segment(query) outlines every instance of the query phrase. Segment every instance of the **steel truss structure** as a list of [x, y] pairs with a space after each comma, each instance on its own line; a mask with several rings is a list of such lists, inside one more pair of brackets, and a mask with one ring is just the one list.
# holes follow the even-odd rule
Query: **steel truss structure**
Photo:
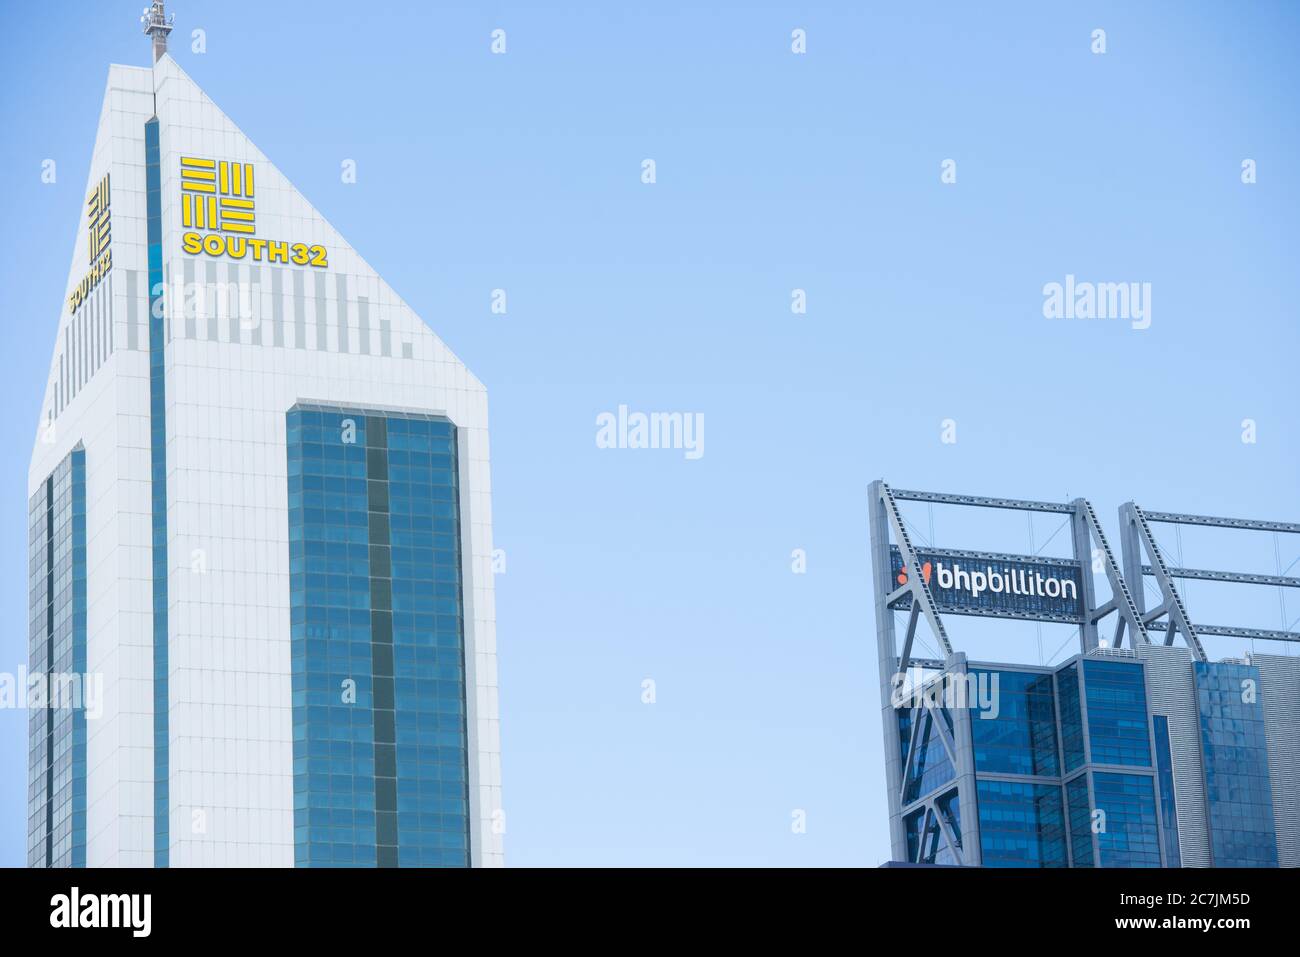
[[[947, 849], [947, 858], [965, 866], [982, 864], [978, 825], [971, 821], [977, 784], [970, 712], [968, 707], [945, 707], [939, 695], [918, 694], [901, 701], [895, 696], [910, 672], [921, 675], [922, 690], [940, 689], [945, 681], [971, 679], [967, 656], [953, 641], [945, 615], [979, 615], [1077, 625], [1080, 655], [1135, 655], [1137, 646], [1153, 644], [1151, 632], [1164, 632], [1155, 642], [1169, 647], [1180, 635], [1195, 661], [1207, 661], [1200, 635], [1300, 642], [1300, 632], [1191, 622], [1176, 581], [1203, 580], [1300, 588], [1300, 577], [1170, 566], [1162, 555], [1151, 526], [1160, 523], [1300, 534], [1300, 524], [1144, 511], [1131, 501], [1120, 508], [1122, 574], [1091, 504], [1084, 497], [1061, 503], [896, 489], [879, 479], [870, 486], [870, 525], [884, 744], [893, 854], [896, 861], [933, 861], [937, 849]], [[943, 550], [944, 558], [993, 563], [1049, 561], [1079, 569], [1081, 586], [1077, 614], [1042, 613], [996, 606], [976, 607], [939, 601], [918, 547], [914, 545], [898, 506], [903, 501], [1057, 514], [1071, 523], [1073, 561], [979, 551]], [[943, 658], [916, 655], [918, 628], [923, 618]], [[935, 763], [935, 754], [950, 763], [952, 774], [931, 785], [921, 784], [922, 774]], [[1093, 586], [1101, 573], [1110, 585], [1110, 598], [1099, 602]], [[1159, 604], [1149, 604], [1142, 584], [1153, 578], [1161, 596]], [[1016, 670], [1052, 674], [1051, 667], [1016, 665]], [[906, 615], [906, 626], [898, 629], [895, 614]], [[903, 567], [900, 574], [891, 549], [896, 549]], [[962, 820], [971, 836], [963, 841]], [[1114, 615], [1113, 633], [1105, 620]]]
[[[1275, 521], [1241, 519], [1162, 512], [1146, 512], [1135, 503], [1129, 502], [1120, 507], [1121, 543], [1125, 577], [1135, 583], [1137, 607], [1145, 628], [1164, 632], [1163, 644], [1171, 646], [1180, 634], [1197, 661], [1207, 661], [1199, 635], [1208, 635], [1279, 641], [1300, 641], [1300, 631], [1274, 630], [1191, 622], [1176, 584], [1177, 580], [1201, 580], [1300, 588], [1300, 578], [1231, 571], [1209, 570], [1168, 566], [1152, 531], [1152, 523], [1300, 534], [1300, 524]], [[1148, 610], [1143, 582], [1149, 577], [1155, 580], [1161, 595], [1161, 602]]]
[[[912, 795], [908, 792], [923, 735], [936, 738], [954, 769], [957, 808], [973, 808], [976, 783], [969, 713], [965, 708], [946, 711], [923, 696], [911, 713], [910, 742], [904, 752], [899, 737], [900, 713], [894, 694], [911, 668], [934, 672], [932, 683], [949, 676], [966, 678], [967, 655], [954, 648], [942, 615], [953, 614], [1016, 618], [1077, 625], [1082, 654], [1099, 648], [1102, 620], [1115, 614], [1114, 644], [1119, 645], [1127, 629], [1134, 641], [1150, 641], [1141, 613], [1118, 567], [1092, 505], [1083, 497], [1060, 503], [894, 489], [880, 479], [870, 485], [870, 520], [886, 772], [889, 791], [891, 842], [896, 860], [924, 859], [929, 841], [942, 838], [956, 862], [975, 866], [981, 862], [978, 841], [962, 841], [959, 823], [952, 811], [952, 786], [946, 786], [941, 794]], [[1061, 515], [1071, 523], [1074, 562], [1082, 572], [1081, 616], [1070, 616], [1014, 612], [993, 609], [942, 607], [937, 603], [898, 507], [900, 500]], [[918, 625], [923, 618], [945, 657], [941, 660], [918, 658], [914, 653]], [[963, 551], [956, 554], [976, 560], [1038, 560], [1036, 556], [1010, 556], [992, 552]], [[900, 651], [894, 618], [895, 607], [911, 598]], [[1099, 604], [1094, 589], [1093, 570], [1104, 574], [1111, 588], [1111, 598]], [[904, 821], [923, 811], [919, 841], [910, 849]], [[906, 582], [894, 582], [890, 546], [898, 548], [906, 571]]]

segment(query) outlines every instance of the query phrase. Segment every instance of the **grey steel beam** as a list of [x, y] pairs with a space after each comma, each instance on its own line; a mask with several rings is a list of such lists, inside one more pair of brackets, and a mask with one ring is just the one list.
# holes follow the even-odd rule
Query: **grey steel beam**
[[[1120, 512], [1120, 544], [1124, 578], [1133, 584], [1131, 596], [1143, 624], [1147, 624], [1146, 609], [1147, 605], [1142, 568], [1141, 540], [1137, 530], [1136, 521], [1121, 507]], [[1113, 648], [1122, 647], [1124, 623], [1122, 617], [1117, 627]], [[1136, 647], [1136, 637], [1132, 641]]]
[[[912, 709], [913, 719], [910, 731], [908, 753], [903, 763], [902, 783], [899, 793], [900, 809], [908, 808], [907, 790], [914, 770], [918, 745], [924, 740], [929, 745], [938, 740], [946, 753], [949, 761], [955, 770], [957, 763], [956, 743], [948, 731], [937, 708], [928, 704], [923, 703]], [[930, 734], [927, 740], [922, 729], [923, 723], [928, 721]], [[917, 796], [917, 800], [927, 798], [928, 794], [922, 793]], [[944, 789], [949, 789], [949, 781], [939, 786]]]
[[1164, 603], [1143, 614], [1142, 619], [1143, 623], [1149, 627], [1155, 621], [1165, 615], [1168, 610], [1167, 604]]
[[[956, 758], [954, 766], [959, 814], [963, 822], [964, 837], [960, 852], [960, 863], [970, 866], [982, 865], [982, 852], [976, 795], [977, 791], [972, 725], [974, 712], [968, 707], [952, 709], [951, 716], [954, 722], [954, 742], [956, 749]], [[949, 670], [957, 679], [965, 681], [969, 669], [965, 653], [957, 652], [949, 660]]]
[[954, 494], [909, 490], [894, 490], [892, 494], [895, 500], [901, 500], [1030, 511], [1064, 513], [1073, 511], [1069, 504]]
[[956, 767], [957, 761], [956, 744], [944, 724], [938, 708], [927, 706], [926, 710], [929, 712], [931, 722], [954, 768]]
[[1085, 621], [1085, 616], [1024, 612], [1012, 609], [994, 609], [959, 606], [936, 602], [935, 607], [940, 613], [974, 617], [987, 617], [1079, 625]]
[[1095, 626], [1100, 620], [1118, 609], [1118, 601], [1113, 597], [1103, 605], [1096, 607], [1089, 617], [1090, 623]]
[[[888, 484], [882, 481], [879, 484], [881, 499], [885, 507], [885, 516], [908, 573], [908, 585], [912, 589], [913, 601], [921, 603], [921, 611], [946, 656], [950, 656], [953, 651], [929, 587], [922, 573], [921, 566]], [[899, 659], [899, 671], [905, 671], [907, 666], [906, 659]], [[887, 561], [886, 574], [892, 570], [892, 562]]]
[[910, 661], [920, 614], [920, 604], [914, 601], [911, 606], [899, 668], [900, 673], [907, 669], [900, 663]]
[[917, 551], [948, 557], [968, 559], [993, 563], [1002, 562], [1014, 562], [1031, 563], [1071, 569], [1076, 563], [1076, 558], [1066, 558], [962, 549], [940, 548], [922, 548]]
[[942, 795], [938, 795], [931, 802], [935, 816], [951, 850], [955, 859], [959, 861], [964, 861], [965, 857], [961, 843], [954, 831], [952, 830], [950, 821], [939, 805]]
[[[1114, 557], [1094, 509], [1086, 498], [1077, 498], [1072, 504], [1076, 517], [1076, 521], [1082, 528], [1088, 541], [1095, 542], [1102, 557], [1103, 570], [1112, 591], [1112, 599], [1116, 604], [1120, 619], [1116, 632], [1116, 648], [1122, 640], [1124, 625], [1128, 628], [1132, 645], [1150, 642], [1137, 605], [1127, 584], [1116, 565]], [[1084, 575], [1090, 574], [1091, 564], [1084, 565]]]
[[1118, 607], [1113, 599], [1104, 609], [1097, 607], [1095, 583], [1092, 572], [1092, 548], [1091, 533], [1083, 510], [1075, 506], [1070, 518], [1072, 544], [1075, 558], [1080, 574], [1084, 619], [1080, 624], [1080, 651], [1084, 654], [1099, 646], [1099, 632], [1096, 622], [1107, 613], [1108, 608]]
[[[1300, 577], [1295, 577], [1249, 573], [1245, 573], [1166, 566], [1166, 572], [1170, 577], [1192, 580], [1203, 580], [1285, 587], [1300, 587]], [[1143, 575], [1154, 576], [1155, 572], [1151, 565], [1142, 565]]]
[[900, 749], [898, 716], [893, 704], [894, 676], [901, 672], [898, 659], [894, 617], [886, 597], [894, 590], [889, 543], [889, 523], [882, 480], [871, 483], [869, 494], [869, 527], [873, 566], [878, 657], [878, 674], [881, 696], [881, 723], [892, 860], [908, 861], [906, 832], [902, 815], [901, 789], [904, 778]]
[[1145, 512], [1147, 522], [1208, 526], [1228, 528], [1300, 534], [1300, 523], [1279, 522], [1275, 521], [1242, 519], [1163, 512]]
[[907, 804], [906, 794], [911, 775], [917, 749], [921, 735], [921, 730], [925, 716], [925, 709], [916, 707], [912, 712], [912, 716], [907, 753], [903, 762], [901, 780], [897, 794], [900, 809]]
[[[1170, 625], [1166, 630], [1165, 645], [1172, 645], [1176, 632], [1181, 632], [1198, 662], [1207, 660], [1195, 628], [1191, 623], [1180, 595], [1142, 509], [1132, 501], [1123, 505], [1120, 510], [1121, 524], [1137, 536], [1140, 562], [1141, 551], [1145, 551], [1150, 560], [1152, 572], [1162, 595], [1162, 608]], [[1140, 587], [1142, 580], [1140, 576], [1138, 582]], [[1155, 627], [1154, 622], [1147, 627]]]
[[920, 830], [920, 837], [917, 843], [916, 856], [910, 863], [920, 864], [925, 854], [926, 847], [932, 815], [934, 815], [934, 808], [930, 805], [925, 803]]
[[1175, 634], [1182, 630], [1201, 661], [1206, 659], [1195, 634], [1277, 641], [1300, 641], [1300, 632], [1197, 623], [1190, 623], [1173, 579], [1201, 580], [1280, 587], [1300, 587], [1300, 577], [1167, 566], [1150, 531], [1149, 522], [1300, 534], [1300, 523], [1243, 519], [1164, 512], [1145, 512], [1132, 502], [1121, 507], [1121, 520], [1132, 529], [1132, 538], [1141, 543], [1152, 560], [1152, 564], [1141, 564], [1139, 554], [1131, 571], [1126, 553], [1126, 570], [1131, 577], [1148, 576], [1157, 580], [1164, 601], [1146, 617], [1158, 619], [1168, 614], [1168, 620], [1152, 620], [1147, 627], [1166, 632], [1165, 644], [1172, 644]]
[[[1249, 628], [1243, 627], [1206, 624], [1194, 624], [1193, 627], [1198, 634], [1266, 640], [1287, 641], [1300, 641], [1300, 632]], [[1149, 627], [1155, 630], [1165, 630], [1169, 629], [1169, 624], [1163, 621], [1152, 623]]]

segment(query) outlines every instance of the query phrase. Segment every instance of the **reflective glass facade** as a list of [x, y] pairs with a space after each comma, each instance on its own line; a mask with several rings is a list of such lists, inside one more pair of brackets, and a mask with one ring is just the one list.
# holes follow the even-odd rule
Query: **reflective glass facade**
[[1151, 767], [1144, 668], [1139, 662], [1085, 660], [1083, 664], [1091, 763]]
[[153, 647], [154, 821], [154, 862], [156, 867], [167, 867], [169, 862], [169, 757], [168, 572], [165, 360], [162, 245], [159, 125], [156, 116], [145, 124], [146, 168], [146, 214], [149, 297], [149, 357], [152, 591]]
[[1072, 772], [1086, 762], [1085, 745], [1079, 685], [1078, 664], [1070, 664], [1060, 670], [1057, 675], [1062, 748], [1066, 773]]
[[980, 710], [971, 701], [971, 725], [976, 771], [1033, 776], [1059, 774], [1057, 751], [1057, 729], [1052, 675], [1010, 671], [991, 671], [972, 669], [983, 687], [996, 690], [997, 709]]
[[[1069, 663], [1055, 673], [971, 668], [986, 689], [996, 687], [997, 708], [970, 708], [973, 758], [977, 779], [981, 845], [986, 866], [1159, 866], [1158, 825], [1151, 777], [1093, 772], [1087, 762], [1088, 740], [1092, 739], [1093, 763], [1139, 764], [1149, 756], [1144, 670], [1139, 662], [1088, 661]], [[1062, 752], [1066, 773], [1084, 769], [1068, 780], [1062, 780]], [[1046, 778], [1041, 784], [1004, 778]]]
[[985, 866], [1036, 867], [1066, 867], [1067, 858], [1060, 786], [980, 779], [977, 785], [977, 798], [982, 860]]
[[1157, 867], [1161, 865], [1157, 819], [1152, 777], [1148, 775], [1094, 772], [1092, 776], [1096, 808], [1103, 813], [1097, 833], [1097, 842], [1101, 867]]
[[1072, 861], [1074, 867], [1095, 867], [1092, 828], [1092, 807], [1089, 795], [1088, 778], [1086, 774], [1082, 774], [1067, 782], [1065, 787], [1069, 824]]
[[1173, 770], [1167, 717], [1163, 715], [1153, 715], [1152, 719], [1157, 761], [1157, 782], [1161, 812], [1161, 838], [1168, 868], [1181, 866], [1177, 820], [1176, 798], [1174, 789]]
[[[1052, 674], [973, 666], [970, 671], [989, 688], [997, 675], [997, 709], [969, 708], [972, 760], [976, 774], [980, 839], [985, 865], [1139, 867], [1182, 866], [1169, 718], [1149, 713], [1145, 668], [1142, 661], [1084, 658], [1069, 662]], [[1240, 664], [1197, 664], [1194, 672], [1200, 703], [1208, 807], [1216, 864], [1276, 864], [1276, 847], [1262, 710], [1258, 704], [1258, 670]], [[928, 819], [912, 820], [911, 848], [929, 854], [937, 848], [933, 834], [920, 831]], [[948, 769], [936, 788], [955, 775]], [[926, 794], [913, 787], [909, 800]]]
[[75, 449], [33, 495], [29, 505], [29, 675], [41, 683], [40, 697], [29, 698], [28, 866], [38, 867], [83, 867], [86, 862], [86, 722], [85, 710], [86, 648], [86, 531], [85, 452]]
[[[927, 708], [899, 710], [899, 729], [904, 763], [907, 768], [905, 800], [909, 802], [930, 794], [950, 782], [955, 776], [955, 771], [936, 726], [934, 717], [937, 713], [944, 722], [951, 741], [952, 733], [951, 725], [943, 709]], [[911, 743], [912, 723], [919, 720], [920, 724], [916, 739], [916, 754], [914, 760], [908, 765], [907, 756]]]
[[469, 866], [467, 746], [456, 435], [454, 425], [440, 417], [297, 405], [287, 415], [295, 811], [295, 863], [300, 866]]
[[1199, 713], [1202, 750], [1213, 864], [1222, 867], [1234, 866], [1247, 867], [1278, 866], [1275, 828], [1258, 668], [1246, 664], [1194, 662], [1193, 667]]
[[[956, 790], [935, 800], [936, 808], [947, 824], [959, 847], [962, 841], [961, 809]], [[948, 859], [941, 862], [948, 862], [957, 863], [957, 858], [951, 855]]]
[[[960, 818], [956, 790], [936, 798], [933, 810], [924, 806], [909, 814], [904, 821], [909, 848], [910, 860], [920, 863], [947, 865], [959, 864], [960, 860], [953, 850], [953, 839], [959, 846], [961, 841]], [[950, 841], [948, 832], [953, 836]]]

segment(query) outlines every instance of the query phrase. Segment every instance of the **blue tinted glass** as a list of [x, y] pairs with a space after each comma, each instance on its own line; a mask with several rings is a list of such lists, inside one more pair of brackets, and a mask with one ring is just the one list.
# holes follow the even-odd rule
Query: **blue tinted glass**
[[1092, 763], [1151, 767], [1144, 670], [1139, 662], [1084, 661], [1088, 729]]
[[1097, 837], [1101, 867], [1160, 867], [1159, 837], [1152, 777], [1139, 775], [1097, 772], [1092, 775], [1096, 808], [1102, 812]]
[[[936, 800], [936, 807], [952, 834], [952, 838], [960, 849], [963, 840], [961, 824], [960, 804], [958, 791], [954, 790]], [[950, 863], [959, 863], [959, 859], [954, 855]]]
[[915, 862], [919, 860], [920, 848], [923, 836], [922, 830], [927, 818], [928, 808], [923, 807], [905, 816], [904, 820], [908, 849], [908, 862]]
[[[930, 794], [950, 782], [956, 775], [935, 721], [938, 709], [926, 708], [898, 709], [904, 764], [906, 772], [905, 804]], [[916, 752], [911, 761], [907, 761], [914, 719], [919, 721], [915, 743]]]
[[467, 866], [469, 862], [468, 770], [457, 469], [454, 431], [447, 421], [346, 409], [295, 407], [287, 416], [292, 657], [294, 669], [295, 856], [298, 866]]
[[1095, 863], [1093, 850], [1092, 813], [1088, 790], [1088, 779], [1085, 773], [1066, 783], [1067, 810], [1069, 822], [1071, 849], [1074, 867], [1093, 867]]
[[976, 771], [1056, 776], [1059, 772], [1057, 757], [1055, 708], [1052, 675], [1046, 674], [972, 669], [970, 674], [976, 678], [979, 690], [973, 689], [969, 696]]
[[1197, 662], [1193, 664], [1200, 720], [1202, 751], [1214, 866], [1277, 866], [1276, 837], [1262, 707], [1259, 698], [1259, 671], [1254, 665]]
[[908, 845], [909, 861], [930, 864], [955, 865], [960, 863], [960, 858], [953, 848], [954, 841], [960, 848], [960, 818], [958, 810], [957, 792], [955, 790], [936, 798], [934, 808], [924, 806], [908, 814], [904, 819]]
[[30, 583], [29, 674], [40, 677], [46, 705], [29, 709], [28, 865], [36, 867], [85, 867], [86, 831], [86, 726], [85, 722], [86, 638], [86, 518], [84, 450], [76, 449], [65, 458], [29, 501], [29, 569]]
[[154, 810], [154, 859], [156, 867], [167, 867], [169, 862], [169, 719], [167, 500], [164, 307], [162, 277], [159, 124], [155, 117], [145, 123], [146, 155], [146, 224], [149, 283], [150, 429], [152, 566], [153, 648]]
[[1059, 695], [1059, 701], [1062, 745], [1066, 773], [1073, 771], [1085, 762], [1082, 715], [1080, 703], [1078, 669], [1077, 664], [1071, 664], [1058, 671], [1057, 684]]
[[1067, 862], [1060, 786], [1001, 781], [978, 780], [977, 799], [982, 859], [985, 866], [1040, 867], [1065, 867]]
[[1181, 859], [1177, 825], [1177, 815], [1169, 737], [1168, 720], [1165, 715], [1152, 715], [1157, 761], [1157, 773], [1161, 815], [1161, 832], [1167, 867], [1181, 867]]

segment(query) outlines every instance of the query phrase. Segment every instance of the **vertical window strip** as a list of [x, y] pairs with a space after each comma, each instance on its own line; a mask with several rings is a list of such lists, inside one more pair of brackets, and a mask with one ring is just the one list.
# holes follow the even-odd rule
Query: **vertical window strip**
[[149, 304], [150, 398], [152, 529], [152, 564], [154, 703], [154, 860], [156, 868], [169, 865], [169, 755], [167, 525], [164, 320], [162, 304], [163, 286], [159, 127], [155, 116], [145, 124]]

